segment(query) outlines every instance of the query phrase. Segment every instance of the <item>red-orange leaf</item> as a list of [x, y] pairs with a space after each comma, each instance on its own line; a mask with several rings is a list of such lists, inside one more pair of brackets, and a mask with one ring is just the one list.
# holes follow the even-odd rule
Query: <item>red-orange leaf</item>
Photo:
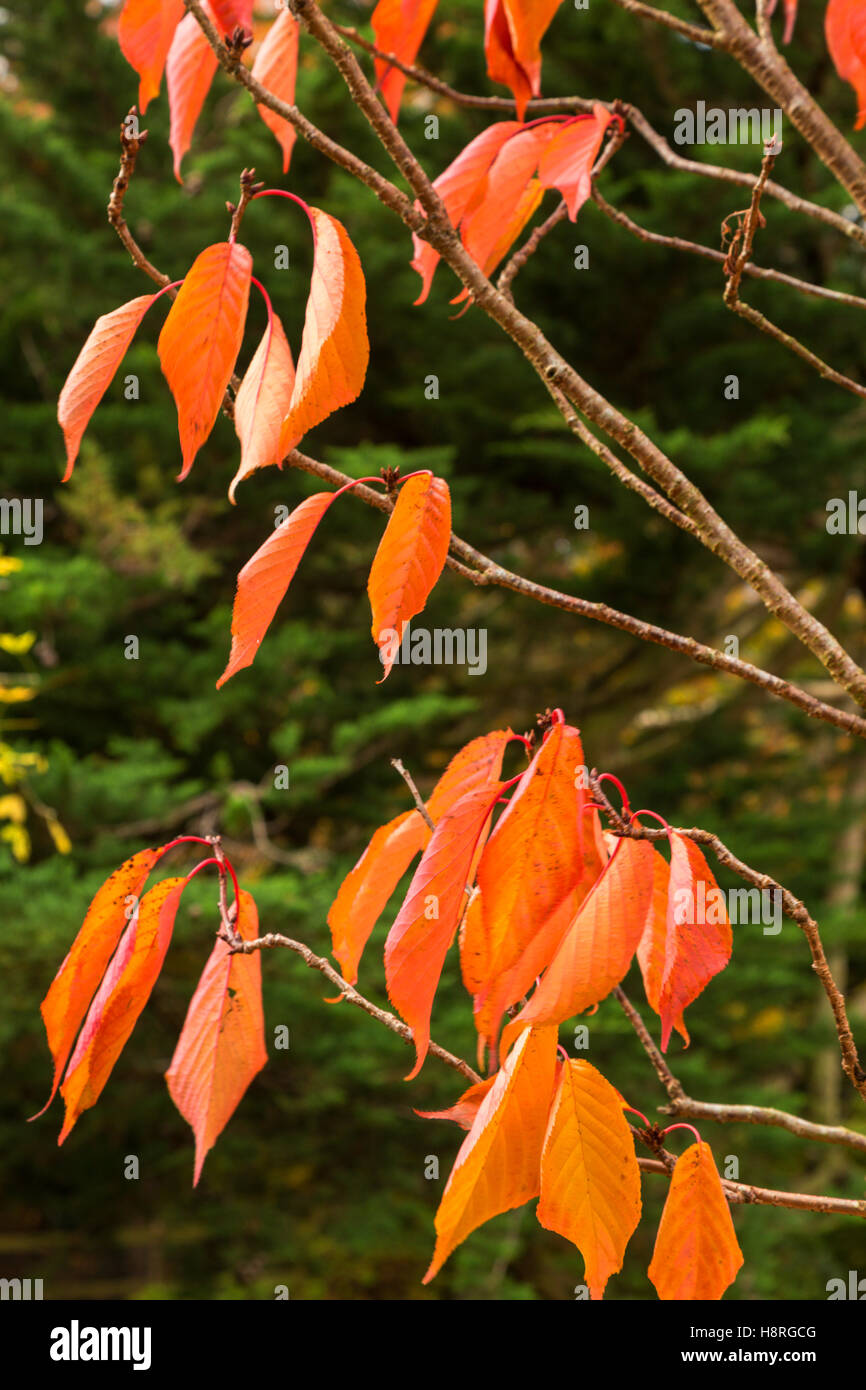
[[[261, 991], [260, 954], [232, 954], [227, 943], [217, 938], [195, 991], [166, 1078], [171, 1098], [195, 1134], [195, 1165], [193, 1185], [198, 1183], [204, 1161], [257, 1073], [262, 1069], [267, 1061]], [[258, 935], [258, 914], [251, 894], [240, 891], [236, 929], [242, 938], [253, 941]]]
[[[217, 58], [207, 38], [193, 14], [189, 12], [178, 24], [166, 62], [166, 79], [170, 116], [170, 146], [173, 152], [175, 178], [182, 183], [181, 166], [182, 160], [190, 145], [195, 127], [218, 64]], [[209, 6], [203, 0], [203, 8], [207, 14]]]
[[621, 1269], [625, 1249], [639, 1221], [641, 1212], [640, 1174], [630, 1129], [625, 1119], [620, 1094], [597, 1069], [584, 1060], [566, 1062], [562, 1068], [546, 1134], [541, 1163], [541, 1198], [536, 1214], [541, 1225], [569, 1239], [580, 1250], [585, 1262], [585, 1279], [592, 1299], [601, 1299], [609, 1277]]
[[451, 538], [451, 506], [448, 485], [444, 480], [427, 472], [408, 478], [402, 486], [372, 564], [368, 581], [368, 592], [372, 613], [372, 635], [379, 648], [384, 671], [381, 681], [389, 674], [402, 639], [404, 624], [421, 612], [444, 567]]
[[861, 129], [866, 123], [866, 7], [858, 0], [830, 0], [825, 13], [825, 32], [829, 51], [839, 76], [854, 87], [858, 101], [858, 111], [854, 129]]
[[126, 0], [118, 22], [118, 40], [122, 53], [140, 77], [139, 108], [143, 116], [150, 100], [158, 94], [163, 70], [176, 29], [185, 12], [183, 0]]
[[302, 342], [291, 406], [282, 428], [279, 445], [281, 457], [296, 445], [307, 432], [334, 411], [356, 399], [363, 386], [369, 358], [365, 311], [366, 287], [359, 257], [341, 222], [316, 208], [309, 208], [315, 240], [314, 264], [306, 310]]
[[458, 1153], [435, 1218], [437, 1237], [433, 1259], [423, 1281], [429, 1284], [452, 1251], [477, 1227], [500, 1213], [519, 1206], [539, 1194], [540, 1158], [555, 1077], [556, 1028], [525, 1030], [495, 1078]]
[[187, 274], [163, 326], [158, 343], [159, 360], [177, 405], [183, 462], [180, 478], [186, 477], [198, 451], [211, 433], [241, 346], [248, 302], [253, 259], [247, 249], [239, 243], [221, 242], [202, 251]]
[[[379, 0], [370, 18], [376, 46], [381, 50], [395, 56], [407, 65], [413, 65], [436, 7], [437, 0]], [[405, 74], [384, 60], [377, 58], [375, 62], [376, 78], [385, 104], [393, 121], [397, 123], [401, 98], [406, 80]]]
[[218, 689], [238, 671], [251, 664], [274, 615], [289, 586], [312, 535], [335, 495], [331, 492], [313, 494], [296, 507], [247, 562], [239, 573], [232, 620], [232, 645], [227, 666], [217, 682]]
[[653, 890], [653, 851], [649, 841], [621, 839], [607, 866], [581, 908], [528, 1005], [503, 1031], [502, 1047], [509, 1046], [519, 1028], [528, 1024], [559, 1023], [601, 1001], [622, 979], [627, 972], [643, 930]]
[[661, 1300], [718, 1300], [734, 1280], [743, 1263], [728, 1205], [709, 1145], [702, 1142], [692, 1144], [677, 1160], [662, 1216], [648, 1273]]
[[[443, 202], [453, 225], [458, 227], [483, 194], [489, 168], [504, 143], [522, 129], [520, 122], [511, 121], [497, 123], [489, 127], [473, 140], [433, 183]], [[411, 265], [422, 278], [422, 290], [414, 303], [418, 305], [426, 301], [440, 254], [413, 232], [413, 258]]]
[[251, 24], [254, 0], [212, 0], [214, 15], [219, 29], [225, 34], [230, 35], [236, 27], [249, 29]]
[[483, 1100], [496, 1081], [498, 1072], [489, 1077], [472, 1085], [462, 1094], [454, 1105], [445, 1110], [425, 1112], [416, 1109], [415, 1112], [420, 1118], [449, 1120], [457, 1124], [466, 1131], [471, 1129]]
[[[256, 56], [251, 73], [273, 95], [290, 105], [294, 105], [298, 55], [298, 23], [287, 8], [280, 12], [267, 34]], [[294, 125], [265, 105], [256, 105], [262, 119], [275, 136], [282, 150], [284, 173], [288, 171], [296, 134]]]
[[294, 364], [282, 323], [272, 310], [271, 317], [262, 339], [247, 369], [235, 400], [235, 428], [241, 443], [241, 462], [227, 494], [234, 503], [236, 489], [240, 481], [258, 469], [280, 462], [279, 440], [282, 421], [290, 402], [294, 384]]
[[515, 737], [511, 729], [497, 730], [472, 740], [455, 754], [434, 788], [427, 803], [427, 809], [435, 825], [450, 807], [462, 796], [480, 786], [499, 778], [505, 749], [508, 743]]
[[570, 220], [575, 221], [579, 209], [590, 195], [592, 169], [608, 126], [615, 118], [601, 103], [595, 102], [592, 115], [580, 116], [573, 121], [560, 127], [541, 154], [538, 173], [543, 188], [557, 188], [566, 202]]
[[533, 178], [544, 150], [558, 130], [556, 125], [546, 123], [520, 132], [504, 144], [491, 165], [481, 198], [474, 210], [467, 214], [461, 225], [461, 238], [466, 249], [487, 275], [492, 271], [510, 247], [540, 203], [544, 190], [540, 182]]
[[135, 854], [110, 875], [94, 896], [80, 929], [40, 1007], [54, 1064], [54, 1075], [51, 1093], [40, 1115], [48, 1108], [56, 1092], [78, 1030], [125, 927], [131, 916], [139, 895], [151, 869], [160, 857], [161, 849], [145, 849]]
[[428, 1049], [432, 1005], [445, 957], [459, 925], [476, 846], [502, 787], [499, 782], [483, 786], [462, 797], [439, 821], [413, 877], [407, 896], [391, 929], [384, 949], [387, 991], [393, 1005], [412, 1030], [416, 1051], [416, 1064], [406, 1079], [411, 1080], [420, 1070]]
[[667, 860], [658, 852], [654, 850], [653, 863], [653, 890], [643, 931], [637, 949], [637, 956], [641, 971], [648, 1004], [658, 1013], [666, 950], [667, 932], [667, 919], [670, 869]]
[[83, 434], [98, 404], [107, 389], [141, 322], [156, 295], [143, 295], [98, 318], [64, 384], [58, 402], [58, 421], [63, 431], [68, 463], [63, 478], [64, 483], [71, 476]]
[[332, 953], [337, 960], [344, 979], [352, 985], [356, 982], [360, 957], [375, 925], [396, 887], [415, 855], [427, 845], [431, 833], [417, 809], [402, 814], [377, 830], [361, 857], [341, 885], [327, 918], [332, 936]]
[[541, 60], [540, 42], [562, 0], [485, 0], [485, 50], [489, 78], [510, 87], [515, 98], [518, 116], [522, 120], [529, 97], [540, 95]]
[[689, 1037], [683, 1021], [683, 1012], [702, 991], [708, 982], [727, 965], [731, 955], [733, 938], [723, 893], [718, 887], [702, 853], [692, 840], [671, 831], [671, 857], [664, 960], [657, 1006], [662, 1025], [662, 1051], [666, 1050], [672, 1028], [676, 1028], [688, 1047]]
[[170, 941], [177, 909], [186, 879], [170, 877], [155, 885], [141, 899], [138, 912], [129, 922], [87, 1014], [61, 1088], [66, 1107], [64, 1124], [57, 1143], [62, 1145], [81, 1113], [96, 1103], [121, 1052], [146, 1004], [160, 971]]

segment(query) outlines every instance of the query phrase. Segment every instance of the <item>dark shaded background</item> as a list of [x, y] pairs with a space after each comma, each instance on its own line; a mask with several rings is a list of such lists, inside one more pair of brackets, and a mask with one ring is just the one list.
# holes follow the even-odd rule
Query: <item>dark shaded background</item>
[[[444, 575], [427, 608], [425, 626], [487, 627], [489, 669], [482, 679], [451, 667], [397, 668], [381, 688], [364, 585], [382, 518], [347, 499], [327, 518], [253, 667], [214, 692], [226, 656], [235, 573], [272, 526], [273, 508], [316, 490], [313, 479], [271, 471], [242, 485], [235, 510], [225, 500], [239, 446], [223, 418], [181, 487], [175, 413], [155, 352], [162, 307], [153, 310], [87, 434], [73, 482], [61, 488], [62, 446], [54, 415], [58, 391], [95, 317], [148, 288], [107, 225], [104, 208], [118, 162], [117, 129], [137, 90], [99, 3], [11, 0], [0, 29], [7, 64], [0, 113], [2, 493], [45, 500], [46, 538], [39, 548], [7, 536], [0, 559], [3, 634], [34, 634], [29, 652], [0, 651], [0, 855], [2, 1275], [44, 1278], [46, 1297], [270, 1299], [280, 1283], [296, 1298], [570, 1298], [583, 1264], [571, 1246], [537, 1226], [531, 1205], [474, 1233], [428, 1290], [419, 1285], [433, 1245], [432, 1215], [462, 1133], [412, 1114], [452, 1102], [459, 1080], [432, 1060], [409, 1087], [405, 1045], [356, 1010], [323, 1006], [324, 982], [284, 952], [263, 959], [267, 1028], [290, 1027], [290, 1051], [274, 1051], [192, 1188], [192, 1139], [162, 1080], [212, 934], [212, 887], [198, 880], [181, 914], [164, 974], [100, 1101], [58, 1151], [59, 1105], [32, 1127], [24, 1122], [44, 1101], [50, 1068], [38, 1006], [102, 877], [131, 851], [179, 833], [220, 830], [268, 929], [286, 931], [327, 952], [327, 906], [375, 827], [408, 805], [388, 758], [402, 756], [426, 790], [457, 746], [491, 727], [529, 728], [537, 711], [560, 704], [583, 731], [589, 761], [625, 778], [635, 803], [717, 831], [743, 858], [783, 880], [821, 919], [861, 1037], [866, 1031], [866, 934], [860, 909], [865, 761], [847, 738], [759, 694], [615, 632]], [[277, 146], [242, 92], [218, 74], [180, 187], [172, 178], [165, 93], [147, 111], [148, 141], [126, 205], [132, 230], [150, 257], [174, 278], [228, 229], [224, 205], [245, 165], [343, 219], [367, 275], [372, 363], [362, 398], [307, 438], [304, 449], [360, 477], [386, 464], [435, 467], [452, 484], [456, 531], [519, 572], [718, 644], [737, 633], [743, 655], [827, 694], [823, 674], [705, 550], [658, 519], [561, 426], [534, 374], [495, 327], [474, 311], [453, 322], [451, 273], [441, 267], [428, 305], [416, 309], [409, 234], [373, 197], [299, 141], [285, 182]], [[723, 309], [718, 268], [639, 243], [587, 205], [576, 227], [562, 223], [519, 278], [516, 299], [597, 387], [654, 433], [730, 521], [861, 657], [864, 559], [859, 539], [827, 536], [825, 502], [863, 484], [864, 408]], [[788, 922], [778, 937], [738, 927], [733, 962], [690, 1012], [691, 1049], [671, 1043], [672, 1063], [690, 1092], [705, 1099], [768, 1103], [862, 1128], [799, 932]], [[751, 104], [759, 97], [733, 64], [595, 1], [586, 12], [563, 4], [544, 45], [544, 91], [634, 100], [670, 139], [678, 106]], [[747, 1262], [728, 1298], [822, 1299], [827, 1281], [863, 1264], [863, 1226], [828, 1216], [741, 1207], [734, 1218]], [[604, 194], [649, 227], [718, 245], [720, 220], [748, 200], [743, 192], [667, 171], [635, 136], [603, 175]], [[774, 1130], [703, 1125], [720, 1165], [733, 1154], [744, 1181], [862, 1197], [863, 1162]], [[297, 211], [277, 200], [250, 209], [242, 229], [297, 353], [309, 272], [308, 230]], [[755, 258], [819, 283], [866, 293], [862, 250], [768, 200]], [[862, 316], [746, 281], [745, 296], [856, 378], [866, 369]], [[442, 0], [422, 61], [461, 89], [485, 92], [481, 5]], [[310, 41], [303, 38], [298, 103], [321, 126], [385, 170], [379, 147]], [[665, 1098], [614, 1001], [590, 1019], [590, 1058], [643, 1111]], [[438, 173], [486, 121], [410, 87], [400, 125], [432, 174]], [[804, 0], [789, 60], [845, 131], [853, 126], [854, 96], [834, 75], [821, 34], [823, 5]], [[646, 1179], [646, 1213], [608, 1298], [654, 1298], [646, 1276], [664, 1184]], [[435, 1002], [434, 1037], [470, 1057], [475, 1049], [470, 1010], [452, 959]], [[787, 127], [778, 178], [841, 211], [847, 200]], [[381, 951], [392, 908], [362, 961], [360, 988], [384, 1003]], [[755, 171], [758, 149], [697, 151]], [[335, 2], [328, 11], [348, 23], [365, 22], [369, 7]], [[123, 400], [124, 373], [140, 375], [141, 400]], [[273, 270], [274, 246], [290, 245], [292, 270]], [[254, 301], [244, 362], [265, 319]], [[273, 791], [273, 768], [290, 766], [290, 791]], [[573, 530], [576, 505], [590, 506], [591, 531]], [[723, 378], [739, 375], [740, 401], [723, 399]], [[439, 141], [422, 138], [428, 112], [440, 116]], [[589, 246], [590, 269], [572, 269], [577, 243]], [[439, 1155], [442, 1179], [424, 1180], [428, 1154]], [[440, 377], [440, 400], [424, 400], [427, 375]], [[128, 634], [140, 638], [140, 660], [123, 659]], [[140, 1158], [140, 1180], [123, 1178], [129, 1154]]]

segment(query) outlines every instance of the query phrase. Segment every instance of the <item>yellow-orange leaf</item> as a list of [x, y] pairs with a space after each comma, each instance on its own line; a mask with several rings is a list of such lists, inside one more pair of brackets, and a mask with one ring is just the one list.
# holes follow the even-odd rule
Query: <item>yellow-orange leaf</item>
[[[193, 996], [166, 1078], [171, 1098], [195, 1134], [195, 1165], [193, 1185], [198, 1183], [204, 1161], [257, 1073], [263, 1068], [267, 1060], [261, 990], [260, 954], [232, 954], [227, 943], [217, 938]], [[258, 937], [258, 914], [251, 894], [240, 891], [236, 929], [246, 941]]]
[[595, 1067], [581, 1060], [566, 1062], [562, 1068], [545, 1138], [541, 1164], [541, 1198], [536, 1214], [541, 1225], [569, 1239], [580, 1251], [585, 1261], [585, 1279], [592, 1299], [601, 1299], [609, 1277], [620, 1270], [626, 1246], [639, 1221], [641, 1212], [640, 1175], [632, 1135], [624, 1116], [620, 1094]]
[[[190, 146], [194, 130], [218, 64], [217, 58], [207, 38], [193, 14], [189, 13], [179, 22], [166, 61], [166, 79], [170, 116], [170, 146], [173, 152], [175, 178], [182, 183], [181, 166], [183, 158]], [[209, 15], [209, 5], [203, 0], [203, 8]]]
[[368, 590], [372, 613], [372, 637], [379, 647], [385, 680], [390, 671], [402, 638], [404, 624], [421, 612], [443, 569], [450, 545], [451, 527], [450, 493], [446, 481], [431, 474], [423, 473], [407, 479], [401, 488], [370, 570]]
[[459, 1151], [447, 1183], [435, 1219], [437, 1238], [432, 1262], [422, 1282], [429, 1284], [450, 1254], [473, 1230], [494, 1216], [519, 1206], [539, 1194], [540, 1160], [555, 1077], [556, 1028], [525, 1030], [495, 1077], [494, 1084], [483, 1099], [473, 1123]]
[[[393, 55], [407, 65], [413, 64], [436, 7], [437, 0], [379, 0], [371, 17], [375, 43], [380, 50]], [[401, 98], [406, 80], [405, 74], [387, 61], [377, 58], [375, 62], [376, 78], [385, 104], [393, 121], [397, 123]]]
[[142, 888], [151, 870], [161, 855], [161, 849], [146, 849], [138, 852], [111, 874], [93, 898], [80, 929], [40, 1007], [54, 1064], [54, 1075], [51, 1095], [39, 1115], [45, 1112], [56, 1092], [78, 1030], [125, 927], [132, 915]]
[[233, 503], [239, 482], [260, 468], [279, 463], [279, 440], [282, 421], [291, 398], [294, 382], [294, 365], [291, 353], [280, 318], [272, 310], [269, 324], [245, 374], [235, 400], [235, 428], [241, 443], [241, 462], [227, 494]]
[[145, 295], [136, 298], [97, 319], [64, 384], [58, 402], [58, 420], [64, 435], [67, 459], [63, 482], [71, 476], [78, 453], [81, 439], [90, 419], [108, 387], [146, 312], [157, 295]]
[[661, 1300], [719, 1300], [727, 1287], [733, 1282], [743, 1263], [728, 1205], [709, 1145], [701, 1142], [692, 1144], [677, 1160], [662, 1216], [648, 1274]]
[[313, 206], [309, 211], [314, 233], [315, 253], [301, 348], [291, 406], [282, 428], [279, 446], [281, 457], [291, 450], [309, 430], [339, 408], [356, 399], [363, 387], [369, 356], [365, 309], [366, 287], [359, 257], [341, 222]]
[[415, 1113], [421, 1118], [434, 1119], [444, 1119], [456, 1123], [466, 1131], [471, 1129], [483, 1100], [495, 1083], [498, 1073], [495, 1073], [489, 1077], [472, 1085], [462, 1094], [454, 1105], [445, 1110], [424, 1112], [416, 1109]]
[[163, 70], [176, 29], [185, 12], [183, 0], [125, 0], [118, 24], [118, 40], [122, 53], [140, 77], [138, 108], [143, 116], [151, 99], [158, 94]]
[[[279, 13], [267, 34], [256, 56], [251, 73], [272, 94], [290, 105], [294, 105], [298, 54], [298, 23], [287, 8]], [[282, 150], [284, 173], [288, 171], [292, 151], [296, 137], [296, 130], [286, 119], [266, 106], [256, 105], [262, 119], [275, 136]]]
[[250, 665], [283, 597], [289, 586], [312, 535], [335, 495], [331, 492], [313, 494], [296, 507], [247, 562], [239, 573], [232, 620], [232, 645], [227, 666], [217, 682], [218, 689], [238, 671]]
[[376, 831], [363, 854], [341, 885], [327, 918], [332, 936], [332, 950], [344, 979], [352, 985], [356, 982], [360, 957], [372, 931], [393, 892], [415, 855], [426, 846], [431, 832], [416, 809], [400, 815]]
[[499, 779], [505, 749], [508, 743], [515, 738], [511, 728], [504, 730], [496, 730], [472, 740], [454, 755], [433, 790], [427, 802], [427, 809], [435, 825], [444, 813], [462, 796], [480, 786]]
[[152, 887], [141, 900], [138, 912], [129, 922], [87, 1014], [61, 1088], [66, 1107], [65, 1119], [57, 1144], [62, 1144], [81, 1114], [96, 1103], [122, 1050], [146, 1004], [160, 971], [170, 941], [177, 909], [186, 880], [182, 878], [168, 878]]
[[158, 343], [159, 360], [177, 405], [183, 464], [179, 478], [186, 477], [198, 451], [211, 433], [241, 346], [248, 303], [252, 264], [250, 252], [239, 243], [221, 242], [202, 250], [187, 274], [163, 326]]

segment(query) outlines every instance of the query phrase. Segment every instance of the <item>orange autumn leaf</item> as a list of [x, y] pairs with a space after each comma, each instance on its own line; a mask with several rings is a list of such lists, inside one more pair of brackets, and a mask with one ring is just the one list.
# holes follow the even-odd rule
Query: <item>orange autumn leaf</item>
[[648, 1275], [661, 1300], [718, 1300], [734, 1280], [743, 1263], [743, 1256], [738, 1244], [729, 1208], [709, 1145], [701, 1141], [692, 1145], [677, 1159], [663, 1211]]
[[151, 99], [158, 94], [164, 66], [178, 25], [185, 13], [184, 0], [125, 0], [118, 24], [118, 41], [123, 54], [140, 78], [138, 108], [143, 116]]
[[558, 130], [557, 126], [548, 123], [532, 127], [515, 135], [502, 146], [490, 167], [480, 200], [475, 208], [464, 218], [460, 231], [464, 247], [487, 275], [493, 270], [508, 250], [540, 203], [544, 190], [542, 184], [533, 177], [545, 149]]
[[96, 1103], [124, 1046], [128, 1040], [158, 978], [171, 937], [176, 913], [186, 878], [168, 878], [152, 887], [141, 899], [137, 913], [129, 922], [87, 1013], [61, 1088], [66, 1107], [65, 1118], [57, 1144], [62, 1144], [81, 1114]]
[[478, 979], [488, 984], [513, 966], [547, 918], [554, 912], [583, 876], [583, 789], [575, 784], [584, 760], [579, 731], [563, 723], [554, 724], [523, 776], [485, 847], [478, 867], [478, 883], [482, 897], [483, 939], [477, 942], [478, 958], [474, 971]]
[[[205, 1157], [230, 1119], [252, 1080], [267, 1062], [261, 988], [260, 954], [232, 953], [226, 941], [217, 939], [194, 992], [166, 1078], [172, 1100], [193, 1129], [195, 1140], [195, 1163], [193, 1187], [198, 1183]], [[250, 893], [240, 890], [236, 931], [247, 941], [258, 937], [258, 913]]]
[[489, 78], [511, 88], [517, 107], [517, 115], [522, 121], [529, 98], [540, 94], [541, 62], [541, 41], [562, 0], [485, 0], [485, 52]]
[[[289, 105], [294, 105], [298, 57], [298, 23], [288, 9], [283, 9], [278, 14], [258, 51], [252, 67], [252, 75], [273, 95]], [[282, 150], [284, 174], [288, 171], [296, 134], [295, 126], [270, 108], [257, 103], [257, 110], [263, 121], [275, 136]]]
[[[503, 144], [523, 128], [518, 121], [495, 123], [472, 140], [455, 160], [434, 181], [433, 185], [443, 202], [454, 227], [458, 228], [483, 194], [488, 170]], [[440, 256], [429, 244], [413, 233], [413, 259], [410, 266], [422, 277], [422, 289], [414, 305], [419, 305], [426, 301]]]
[[477, 844], [503, 785], [497, 782], [479, 787], [460, 798], [440, 819], [413, 877], [407, 896], [389, 933], [385, 948], [386, 985], [389, 999], [412, 1030], [417, 1062], [405, 1080], [411, 1080], [419, 1072], [428, 1051], [432, 1005], [447, 952], [458, 928]]
[[515, 738], [511, 728], [504, 730], [496, 730], [473, 739], [454, 755], [433, 790], [426, 804], [431, 818], [435, 825], [444, 813], [462, 796], [480, 786], [499, 778], [505, 749], [509, 742]]
[[54, 1064], [53, 1086], [48, 1101], [33, 1119], [45, 1112], [54, 1097], [81, 1023], [109, 963], [149, 873], [160, 857], [162, 849], [144, 849], [125, 861], [100, 887], [89, 906], [81, 928], [41, 1004], [41, 1011]]
[[252, 14], [254, 6], [254, 0], [211, 0], [217, 25], [223, 34], [230, 35], [236, 26], [249, 30], [252, 20]]
[[444, 480], [429, 473], [423, 473], [406, 480], [400, 489], [386, 528], [373, 560], [367, 585], [372, 613], [372, 635], [379, 648], [384, 671], [381, 681], [389, 674], [401, 640], [405, 623], [421, 612], [444, 567], [451, 539], [451, 508], [449, 487]]
[[146, 312], [157, 296], [153, 294], [137, 297], [97, 319], [64, 384], [58, 402], [57, 418], [64, 435], [67, 459], [67, 465], [62, 481], [66, 482], [71, 476], [78, 453], [81, 439], [96, 408], [106, 391]]
[[856, 93], [858, 108], [855, 129], [861, 129], [866, 123], [866, 10], [860, 0], [829, 0], [825, 15], [825, 34], [830, 55], [840, 77], [852, 85]]
[[[178, 25], [166, 61], [166, 79], [170, 116], [170, 131], [169, 142], [174, 158], [174, 173], [177, 181], [182, 183], [181, 166], [183, 158], [190, 146], [194, 130], [218, 64], [217, 58], [206, 36], [192, 13], [187, 13]], [[210, 7], [203, 1], [203, 8], [207, 14]]]
[[301, 347], [291, 405], [283, 424], [279, 444], [280, 456], [287, 454], [308, 431], [336, 410], [356, 399], [364, 384], [369, 357], [365, 310], [366, 286], [358, 254], [340, 221], [314, 207], [308, 209], [314, 233], [315, 253]]
[[718, 887], [702, 853], [693, 841], [672, 831], [670, 835], [671, 855], [668, 900], [665, 922], [664, 953], [657, 1002], [649, 1001], [658, 1012], [662, 1023], [662, 1051], [666, 1050], [672, 1029], [676, 1028], [688, 1047], [689, 1037], [683, 1021], [683, 1012], [702, 991], [708, 982], [727, 965], [731, 955], [733, 940], [723, 893]]
[[216, 684], [218, 689], [238, 671], [251, 664], [280, 603], [285, 595], [311, 537], [334, 497], [335, 492], [313, 494], [296, 507], [245, 564], [238, 576], [232, 619], [232, 643], [228, 663]]
[[541, 1197], [536, 1214], [541, 1225], [562, 1235], [579, 1249], [585, 1261], [585, 1280], [592, 1299], [601, 1299], [609, 1277], [621, 1269], [626, 1246], [639, 1222], [641, 1211], [640, 1172], [635, 1154], [634, 1143], [618, 1091], [588, 1061], [567, 1061], [562, 1068], [545, 1138], [541, 1162]]
[[239, 243], [223, 242], [212, 245], [201, 252], [188, 272], [163, 326], [158, 342], [159, 359], [177, 406], [183, 464], [179, 479], [187, 477], [197, 453], [212, 431], [240, 349], [246, 316], [253, 260], [248, 250]]
[[496, 1076], [459, 1151], [447, 1183], [435, 1219], [437, 1237], [433, 1258], [422, 1282], [428, 1284], [455, 1248], [474, 1230], [492, 1217], [530, 1201], [539, 1191], [541, 1153], [555, 1077], [556, 1029], [525, 1029]]
[[575, 221], [580, 208], [590, 195], [592, 169], [600, 149], [605, 132], [612, 121], [616, 119], [601, 103], [595, 101], [592, 115], [580, 116], [560, 127], [541, 154], [538, 173], [543, 188], [556, 188], [565, 200], [570, 221]]
[[332, 953], [339, 963], [342, 976], [350, 985], [356, 982], [360, 958], [369, 937], [388, 901], [416, 854], [427, 845], [431, 833], [417, 809], [401, 814], [376, 831], [361, 857], [342, 883], [327, 917], [332, 936]]
[[561, 1022], [603, 1000], [627, 973], [644, 927], [653, 888], [653, 851], [649, 841], [621, 839], [607, 866], [583, 904], [528, 1005], [503, 1031], [502, 1046], [509, 1046], [519, 1028], [528, 1024]]
[[235, 400], [235, 429], [241, 443], [241, 461], [228, 490], [229, 500], [234, 501], [238, 483], [260, 468], [279, 463], [279, 441], [281, 425], [292, 395], [295, 374], [292, 356], [282, 323], [271, 308], [268, 325], [243, 378]]
[[426, 1111], [415, 1110], [415, 1114], [424, 1119], [440, 1119], [452, 1121], [467, 1131], [471, 1129], [483, 1100], [495, 1083], [498, 1076], [498, 1072], [485, 1079], [470, 1086], [458, 1099], [453, 1106], [441, 1111]]
[[[396, 57], [406, 65], [413, 65], [436, 8], [437, 0], [379, 0], [371, 16], [375, 44], [379, 49]], [[405, 74], [393, 65], [377, 57], [374, 64], [377, 82], [391, 119], [396, 123], [406, 79]]]
[[653, 862], [653, 887], [644, 927], [637, 949], [637, 957], [643, 980], [647, 1000], [653, 1010], [658, 1013], [667, 937], [667, 919], [670, 871], [668, 862], [658, 851], [654, 851]]

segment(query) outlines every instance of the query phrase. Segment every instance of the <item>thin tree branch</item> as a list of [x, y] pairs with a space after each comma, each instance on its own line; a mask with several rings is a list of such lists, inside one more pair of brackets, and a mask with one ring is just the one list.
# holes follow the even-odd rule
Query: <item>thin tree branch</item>
[[399, 758], [391, 758], [391, 764], [404, 780], [412, 796], [418, 811], [431, 831], [435, 830], [435, 825], [412, 777]]
[[[107, 209], [108, 220], [128, 252], [135, 266], [146, 274], [157, 286], [164, 287], [171, 283], [170, 277], [159, 271], [147, 258], [130, 232], [124, 216], [124, 202], [136, 165], [139, 152], [149, 133], [145, 130], [135, 137], [129, 134], [126, 123], [131, 120], [137, 121], [137, 107], [133, 106], [120, 126], [121, 160], [119, 171], [114, 181]], [[168, 292], [172, 298], [176, 297], [177, 290]]]
[[[733, 1204], [752, 1204], [767, 1205], [805, 1211], [854, 1216], [866, 1219], [866, 1201], [846, 1198], [787, 1192], [738, 1183], [722, 1179], [722, 1186], [728, 1201]], [[638, 1158], [637, 1162], [642, 1171], [670, 1176], [668, 1168], [662, 1160]]]
[[618, 7], [631, 14], [672, 30], [694, 42], [709, 48], [727, 49], [728, 43], [725, 31], [712, 29], [690, 23], [664, 11], [644, 3], [640, 0], [613, 0]]

